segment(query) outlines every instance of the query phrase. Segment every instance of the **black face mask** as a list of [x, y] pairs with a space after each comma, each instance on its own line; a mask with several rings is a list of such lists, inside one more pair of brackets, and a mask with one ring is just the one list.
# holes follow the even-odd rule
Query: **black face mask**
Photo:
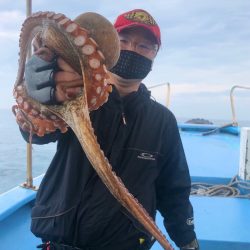
[[152, 60], [149, 59], [133, 51], [125, 50], [121, 50], [120, 55], [120, 56], [117, 63], [110, 71], [115, 74], [125, 79], [144, 79], [148, 74], [151, 70], [152, 64]]

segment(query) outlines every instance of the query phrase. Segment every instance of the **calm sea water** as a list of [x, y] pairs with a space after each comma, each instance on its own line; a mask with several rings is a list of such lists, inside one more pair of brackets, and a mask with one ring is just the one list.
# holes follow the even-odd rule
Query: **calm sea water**
[[[0, 110], [0, 174], [0, 194], [22, 183], [26, 180], [26, 143], [23, 139], [20, 133], [13, 114], [10, 110]], [[56, 147], [56, 143], [52, 143], [44, 145], [33, 145], [33, 177], [37, 176], [45, 172], [48, 167], [51, 160], [55, 152]], [[217, 124], [222, 124], [229, 123], [229, 121], [211, 121]], [[240, 125], [245, 126], [247, 125], [250, 126], [250, 122], [241, 122]], [[183, 119], [178, 119], [178, 121], [183, 122], [189, 119], [181, 118]]]
[[[0, 172], [0, 194], [26, 181], [26, 143], [20, 134], [19, 129], [15, 121], [14, 116], [11, 111], [7, 110], [0, 110]], [[54, 143], [43, 145], [33, 145], [33, 176], [37, 176], [45, 172], [55, 152], [56, 144]]]

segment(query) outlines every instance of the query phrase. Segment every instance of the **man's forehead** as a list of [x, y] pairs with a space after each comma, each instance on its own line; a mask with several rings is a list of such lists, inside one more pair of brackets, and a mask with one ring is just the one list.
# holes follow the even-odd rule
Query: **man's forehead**
[[154, 36], [149, 30], [141, 26], [133, 26], [122, 30], [118, 33], [122, 35], [127, 35], [139, 37], [143, 38], [153, 43], [157, 44], [156, 38]]

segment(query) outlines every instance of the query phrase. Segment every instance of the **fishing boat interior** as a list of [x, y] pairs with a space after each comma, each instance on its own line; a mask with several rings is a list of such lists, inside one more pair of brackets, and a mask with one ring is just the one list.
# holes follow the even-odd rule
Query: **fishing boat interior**
[[[192, 183], [190, 200], [194, 208], [194, 218], [196, 231], [201, 250], [250, 250], [250, 127], [243, 127], [238, 125], [234, 104], [234, 90], [238, 88], [248, 90], [249, 86], [232, 86], [230, 95], [232, 114], [232, 122], [227, 124], [220, 125], [212, 124], [208, 121], [204, 119], [192, 119], [186, 122], [182, 122], [178, 123], [180, 133], [189, 167]], [[30, 214], [35, 201], [37, 191], [44, 175], [33, 178], [32, 173], [31, 147], [27, 147], [27, 176], [23, 184], [1, 194], [0, 195], [0, 249], [21, 250], [35, 250], [37, 245], [41, 244], [41, 240], [33, 235], [30, 230], [31, 219]], [[158, 213], [156, 219], [156, 224], [165, 234], [170, 243], [177, 249], [165, 231], [162, 216]], [[166, 106], [169, 107], [170, 93], [170, 83], [156, 85], [150, 88], [167, 88]], [[156, 241], [151, 250], [158, 250], [162, 249], [161, 245]]]
[[[250, 152], [250, 127], [238, 127], [234, 109], [234, 102], [232, 101], [232, 112], [233, 116], [232, 123], [221, 126], [211, 124], [207, 121], [203, 119], [192, 119], [187, 122], [178, 124], [181, 137], [189, 166], [192, 181], [191, 198], [190, 198], [194, 208], [194, 217], [197, 234], [201, 250], [235, 250], [250, 249], [249, 227], [250, 223], [250, 162], [249, 158]], [[23, 249], [33, 249], [42, 242], [37, 238], [30, 232], [30, 213], [35, 200], [37, 189], [44, 175], [33, 178], [30, 161], [28, 158], [27, 171], [27, 177], [25, 183], [0, 195], [0, 231], [1, 249], [10, 249], [14, 250]], [[160, 214], [157, 214], [156, 222], [159, 228], [164, 232], [163, 220]], [[157, 241], [151, 249], [158, 250], [163, 249]], [[169, 106], [169, 99], [170, 85], [167, 84], [168, 91], [166, 105]], [[234, 86], [231, 91], [231, 101], [233, 98], [233, 91], [236, 87]], [[175, 245], [167, 235], [168, 239], [173, 246]], [[164, 87], [161, 85], [153, 86], [159, 88]], [[13, 246], [13, 240], [16, 242]], [[21, 245], [25, 242], [25, 246]]]

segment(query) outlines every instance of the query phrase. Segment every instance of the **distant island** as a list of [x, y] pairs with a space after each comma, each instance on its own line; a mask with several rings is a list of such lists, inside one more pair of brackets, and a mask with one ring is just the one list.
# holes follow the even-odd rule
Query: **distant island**
[[200, 118], [194, 118], [192, 119], [191, 119], [185, 122], [185, 123], [196, 124], [212, 124], [210, 125], [214, 124], [210, 121], [206, 119]]

